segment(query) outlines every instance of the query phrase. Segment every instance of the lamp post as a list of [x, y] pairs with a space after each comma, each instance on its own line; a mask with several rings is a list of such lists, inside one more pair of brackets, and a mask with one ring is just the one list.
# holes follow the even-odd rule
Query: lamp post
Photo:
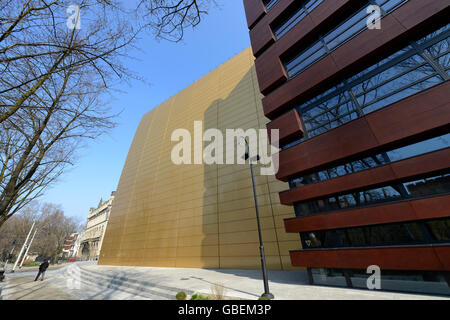
[[[274, 299], [274, 295], [270, 293], [269, 288], [267, 272], [265, 257], [264, 247], [263, 245], [261, 229], [259, 213], [256, 194], [255, 184], [254, 177], [252, 160], [250, 156], [250, 148], [248, 142], [244, 137], [244, 140], [246, 145], [245, 160], [249, 159], [250, 168], [251, 174], [252, 184], [254, 199], [256, 214], [258, 231], [259, 241], [260, 246], [259, 247], [260, 251], [261, 265], [263, 277], [264, 287], [264, 293], [260, 296], [271, 299]], [[255, 155], [257, 162], [260, 158], [258, 154], [256, 156]]]
[[34, 221], [29, 232], [22, 247], [16, 260], [12, 270], [11, 269], [11, 273], [14, 273], [17, 266], [21, 258], [22, 254], [24, 251], [27, 245], [28, 240], [32, 232], [35, 225], [35, 223]]
[[19, 266], [19, 269], [21, 269], [24, 262], [27, 256], [32, 243], [37, 232], [37, 229], [35, 229], [34, 233], [28, 245], [27, 245], [25, 253]]

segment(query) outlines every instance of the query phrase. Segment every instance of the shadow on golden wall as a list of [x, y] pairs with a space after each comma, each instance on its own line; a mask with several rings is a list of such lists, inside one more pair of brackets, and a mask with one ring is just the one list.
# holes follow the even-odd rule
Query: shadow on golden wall
[[[202, 121], [203, 127], [200, 136], [206, 129], [217, 128], [225, 134], [226, 129], [264, 129], [268, 120], [263, 115], [251, 50], [247, 49], [145, 115], [138, 128], [123, 169], [101, 251], [99, 264], [168, 267], [237, 268], [260, 268], [259, 247], [249, 165], [211, 165], [197, 164], [176, 166], [171, 160], [171, 152], [176, 142], [171, 142], [171, 136], [174, 130], [185, 127], [192, 134], [192, 150], [195, 143], [194, 121]], [[287, 184], [278, 181], [272, 176], [261, 176], [257, 165], [255, 179], [268, 267], [272, 269], [292, 269], [287, 251], [300, 248], [299, 234], [287, 234], [284, 230], [283, 219], [295, 216], [292, 207], [280, 205], [278, 192], [288, 188]], [[205, 143], [197, 138], [204, 147], [211, 142]], [[222, 159], [232, 156], [224, 153]]]

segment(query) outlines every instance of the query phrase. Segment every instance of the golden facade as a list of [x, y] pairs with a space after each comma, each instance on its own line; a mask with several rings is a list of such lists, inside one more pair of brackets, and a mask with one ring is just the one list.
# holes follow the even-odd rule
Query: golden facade
[[[259, 245], [251, 179], [249, 165], [174, 165], [171, 160], [172, 148], [178, 143], [171, 141], [172, 131], [181, 128], [189, 129], [194, 137], [194, 121], [203, 121], [203, 130], [214, 128], [224, 131], [228, 129], [264, 129], [268, 119], [263, 116], [260, 94], [254, 66], [254, 59], [250, 47], [146, 114], [138, 127], [121, 176], [98, 264], [107, 265], [254, 269], [260, 268]], [[276, 180], [274, 176], [261, 176], [256, 165], [255, 178], [267, 264], [269, 269], [292, 269], [288, 250], [299, 249], [299, 235], [285, 233], [283, 219], [295, 216], [292, 207], [280, 205], [278, 191], [289, 189], [286, 184]]]

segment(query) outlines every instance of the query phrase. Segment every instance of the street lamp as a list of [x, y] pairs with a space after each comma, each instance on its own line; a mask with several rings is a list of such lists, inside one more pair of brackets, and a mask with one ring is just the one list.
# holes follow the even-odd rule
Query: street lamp
[[[256, 193], [254, 178], [253, 167], [252, 160], [250, 156], [250, 148], [246, 138], [242, 138], [245, 142], [246, 146], [246, 150], [244, 158], [245, 160], [249, 159], [253, 191], [256, 214], [258, 231], [260, 247], [261, 266], [263, 275], [264, 289], [264, 293], [260, 296], [271, 299], [274, 299], [274, 295], [270, 293], [269, 288], [265, 256], [264, 248], [262, 238], [260, 222]], [[255, 157], [257, 162], [261, 158], [258, 154]]]

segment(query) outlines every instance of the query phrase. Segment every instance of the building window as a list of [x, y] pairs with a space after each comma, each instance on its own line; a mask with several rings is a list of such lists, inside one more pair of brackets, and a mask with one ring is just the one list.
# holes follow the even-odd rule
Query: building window
[[267, 11], [269, 11], [277, 4], [279, 0], [263, 0], [263, 2], [265, 6]]
[[450, 133], [413, 144], [379, 153], [350, 162], [336, 166], [327, 169], [290, 180], [289, 183], [291, 189], [299, 188], [316, 183], [340, 177], [365, 170], [378, 167], [387, 164], [440, 150], [450, 147]]
[[[404, 223], [397, 223], [340, 229], [305, 232], [301, 233], [304, 249], [333, 248], [372, 247], [381, 246], [404, 245], [411, 245], [448, 243], [450, 240], [448, 236], [450, 231], [450, 218]], [[430, 225], [438, 226], [440, 234], [429, 233], [426, 227]], [[447, 236], [439, 238], [441, 234], [445, 234]]]
[[288, 9], [291, 11], [284, 19], [277, 22], [272, 26], [272, 30], [277, 39], [281, 38], [283, 36], [308, 15], [312, 11], [320, 4], [324, 1], [322, 0], [310, 0], [308, 1], [295, 1], [292, 7]]
[[358, 8], [357, 12], [333, 29], [327, 33], [320, 35], [315, 43], [314, 43], [308, 48], [297, 54], [293, 58], [289, 58], [283, 61], [287, 72], [290, 78], [293, 78], [324, 57], [356, 36], [363, 31], [367, 29], [367, 22], [371, 13], [367, 13], [367, 9], [370, 4], [377, 5], [381, 8], [382, 17], [387, 15], [400, 6], [409, 1], [407, 0], [378, 0], [374, 1], [364, 1], [362, 6]]
[[418, 41], [414, 41], [408, 46], [357, 74], [344, 80], [332, 88], [301, 105], [296, 108], [303, 121], [305, 129], [305, 137], [282, 147], [285, 149], [344, 124], [355, 119], [392, 104], [450, 79], [450, 24], [446, 26], [430, 34]]
[[450, 219], [445, 219], [441, 220], [437, 220], [431, 221], [426, 222], [426, 225], [430, 231], [430, 232], [437, 241], [450, 241]]
[[423, 197], [450, 193], [450, 173], [437, 176], [432, 176], [422, 179], [415, 179], [400, 183], [389, 183], [374, 189], [358, 190], [353, 191], [322, 198], [295, 203], [294, 205], [295, 212], [298, 217], [315, 215], [329, 212], [348, 209], [389, 202], [413, 199]]

